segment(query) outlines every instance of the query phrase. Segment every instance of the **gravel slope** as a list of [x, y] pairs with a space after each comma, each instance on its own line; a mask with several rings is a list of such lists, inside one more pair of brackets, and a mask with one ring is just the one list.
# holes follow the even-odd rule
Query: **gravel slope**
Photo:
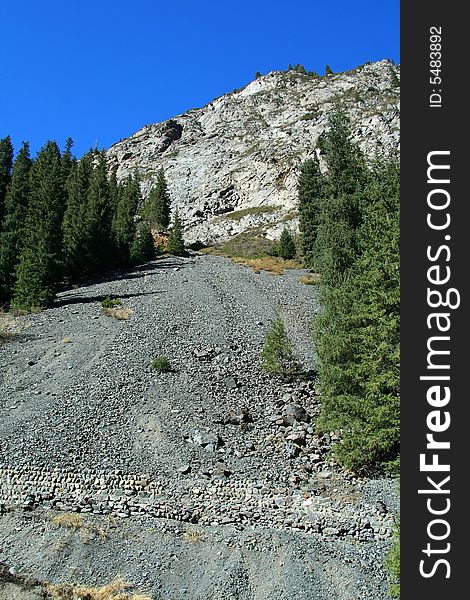
[[[1, 381], [0, 386], [0, 501], [5, 502], [5, 514], [0, 517], [0, 561], [39, 580], [68, 581], [78, 578], [100, 583], [118, 572], [129, 572], [133, 583], [152, 592], [155, 598], [278, 599], [387, 598], [382, 562], [397, 505], [392, 482], [366, 482], [350, 477], [327, 458], [331, 436], [317, 437], [313, 429], [317, 406], [313, 381], [287, 385], [265, 376], [261, 368], [261, 352], [266, 331], [278, 308], [305, 369], [311, 368], [314, 358], [309, 328], [316, 308], [316, 287], [299, 284], [299, 272], [289, 271], [282, 277], [256, 273], [220, 257], [196, 256], [158, 260], [135, 271], [61, 293], [55, 306], [38, 314], [20, 318], [16, 324], [22, 331], [0, 346]], [[51, 515], [58, 511], [80, 512], [93, 522], [116, 517], [120, 523], [103, 542], [93, 539], [84, 545], [78, 534], [69, 534], [65, 551], [39, 551], [63, 538], [64, 533], [50, 524]], [[132, 314], [123, 322], [102, 314], [100, 301], [108, 295], [119, 297]], [[160, 353], [167, 356], [174, 370], [158, 375], [149, 364]], [[190, 543], [181, 535], [191, 527], [204, 534], [200, 544]], [[137, 544], [123, 543], [126, 538], [139, 540]], [[35, 550], [27, 550], [33, 538]]]

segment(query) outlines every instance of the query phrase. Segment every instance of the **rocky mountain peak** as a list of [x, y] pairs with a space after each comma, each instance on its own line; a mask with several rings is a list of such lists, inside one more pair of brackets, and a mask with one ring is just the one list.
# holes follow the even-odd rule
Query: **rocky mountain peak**
[[111, 167], [117, 166], [117, 179], [122, 179], [137, 168], [142, 177], [142, 190], [145, 197], [153, 186], [159, 169], [164, 168], [173, 205], [178, 209], [185, 226], [185, 237], [188, 242], [212, 243], [223, 240], [248, 229], [257, 228], [271, 238], [278, 237], [285, 224], [296, 228], [297, 181], [301, 163], [314, 153], [318, 137], [326, 127], [329, 113], [336, 100], [340, 99], [350, 116], [353, 128], [353, 138], [370, 157], [399, 151], [399, 68], [384, 60], [379, 62], [366, 64], [350, 71], [321, 77], [290, 71], [274, 71], [258, 77], [243, 88], [214, 99], [202, 108], [192, 109], [165, 122], [145, 126], [130, 137], [113, 145], [107, 152]]

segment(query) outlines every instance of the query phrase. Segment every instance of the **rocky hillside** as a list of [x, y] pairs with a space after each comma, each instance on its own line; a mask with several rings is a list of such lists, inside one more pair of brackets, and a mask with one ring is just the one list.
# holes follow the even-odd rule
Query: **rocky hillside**
[[144, 197], [152, 186], [159, 168], [164, 167], [174, 207], [178, 208], [184, 220], [187, 241], [216, 242], [252, 228], [259, 228], [271, 238], [276, 238], [286, 223], [296, 228], [296, 188], [300, 164], [314, 153], [318, 136], [326, 127], [328, 115], [336, 98], [342, 101], [351, 118], [354, 138], [369, 157], [381, 152], [397, 151], [399, 144], [399, 69], [386, 60], [361, 66], [351, 71], [323, 77], [315, 77], [291, 71], [285, 72], [276, 71], [260, 77], [243, 88], [219, 97], [202, 108], [192, 109], [165, 122], [146, 126], [127, 139], [118, 142], [109, 149], [108, 156], [120, 179], [137, 168], [143, 177]]

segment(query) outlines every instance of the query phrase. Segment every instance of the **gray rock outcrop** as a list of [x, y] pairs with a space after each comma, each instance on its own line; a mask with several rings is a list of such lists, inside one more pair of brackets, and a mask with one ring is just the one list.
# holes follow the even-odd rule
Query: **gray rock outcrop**
[[285, 224], [296, 229], [297, 182], [301, 163], [314, 154], [318, 137], [326, 127], [329, 113], [337, 98], [343, 103], [351, 119], [354, 139], [369, 157], [382, 153], [398, 152], [399, 143], [399, 68], [385, 60], [361, 66], [351, 71], [319, 78], [291, 71], [285, 72], [275, 71], [256, 79], [243, 88], [217, 98], [202, 108], [192, 109], [165, 122], [145, 126], [130, 137], [113, 145], [107, 152], [111, 167], [117, 166], [118, 179], [122, 179], [137, 168], [142, 176], [142, 190], [145, 198], [155, 182], [158, 169], [164, 168], [173, 204], [179, 211], [184, 223], [186, 242], [214, 243], [251, 229], [262, 231], [271, 239], [277, 238]]

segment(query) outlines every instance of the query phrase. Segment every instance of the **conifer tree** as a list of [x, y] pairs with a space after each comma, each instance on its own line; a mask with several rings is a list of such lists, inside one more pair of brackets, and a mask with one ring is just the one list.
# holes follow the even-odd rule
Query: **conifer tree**
[[166, 246], [166, 251], [171, 254], [178, 255], [182, 254], [184, 251], [184, 242], [182, 234], [182, 224], [179, 216], [178, 211], [176, 211], [173, 218], [173, 221], [169, 237], [168, 238]]
[[340, 282], [334, 285], [322, 285], [321, 296], [322, 311], [315, 321], [315, 340], [320, 363], [319, 373], [322, 392], [322, 405], [318, 426], [324, 431], [343, 429], [343, 438], [335, 448], [336, 456], [343, 465], [356, 471], [381, 466], [395, 469], [399, 448], [399, 171], [397, 163], [379, 164], [370, 174], [366, 190], [368, 202], [362, 205], [364, 213], [360, 228], [356, 233], [358, 254]]
[[268, 373], [282, 377], [283, 379], [290, 380], [299, 372], [300, 366], [286, 332], [285, 326], [283, 321], [278, 313], [266, 335], [265, 342], [262, 354], [264, 370]]
[[90, 151], [78, 161], [74, 161], [71, 166], [71, 171], [68, 177], [66, 186], [67, 192], [67, 203], [62, 225], [63, 239], [63, 251], [64, 273], [74, 279], [89, 272], [87, 256], [88, 232], [87, 224], [88, 214], [88, 189], [93, 168], [93, 155]]
[[62, 242], [61, 225], [64, 209], [64, 193], [62, 184], [61, 159], [59, 148], [55, 142], [49, 140], [40, 151], [31, 169], [30, 186], [30, 200], [24, 229], [22, 247], [16, 271], [17, 280], [14, 286], [13, 305], [25, 309], [46, 306], [53, 300], [60, 275], [61, 243]]
[[329, 186], [328, 194], [335, 196], [342, 194], [353, 194], [363, 183], [365, 172], [365, 159], [358, 146], [351, 141], [352, 134], [350, 120], [340, 104], [336, 104], [328, 119], [328, 128], [319, 136], [318, 147], [327, 164], [327, 178]]
[[298, 184], [299, 210], [299, 221], [301, 250], [305, 265], [310, 268], [315, 268], [315, 245], [321, 213], [325, 199], [325, 179], [320, 170], [319, 162], [316, 154], [313, 158], [309, 159], [302, 164]]
[[166, 181], [163, 169], [160, 169], [158, 175], [156, 184], [152, 189], [146, 202], [142, 212], [142, 217], [159, 228], [166, 229], [170, 223], [170, 216], [171, 204]]
[[358, 147], [352, 143], [349, 120], [341, 107], [337, 106], [329, 118], [329, 129], [320, 136], [318, 144], [327, 164], [327, 174], [324, 180], [322, 192], [324, 196], [322, 203], [313, 251], [315, 266], [320, 269], [323, 282], [334, 284], [339, 282], [357, 257], [357, 241], [355, 233], [361, 223], [364, 195], [367, 179], [367, 171], [364, 158]]
[[307, 72], [304, 66], [300, 64], [297, 64], [294, 69], [297, 72], [306, 75], [307, 73]]
[[66, 192], [67, 182], [68, 178], [71, 172], [73, 165], [76, 160], [72, 155], [71, 150], [73, 146], [73, 141], [71, 137], [68, 137], [66, 141], [65, 150], [62, 155], [61, 159], [61, 163], [62, 179], [64, 189]]
[[119, 195], [119, 186], [117, 178], [117, 166], [114, 166], [109, 177], [109, 188], [111, 211], [114, 219], [116, 214]]
[[296, 251], [295, 242], [293, 236], [287, 228], [284, 228], [282, 232], [280, 237], [278, 250], [278, 254], [281, 258], [289, 260], [295, 257]]
[[29, 177], [32, 163], [29, 154], [29, 144], [25, 142], [16, 157], [12, 171], [11, 180], [6, 193], [4, 217], [0, 233], [0, 299], [4, 300], [10, 298], [14, 278], [15, 268], [18, 261], [23, 237], [23, 230], [28, 207], [30, 186]]
[[119, 187], [119, 191], [115, 218], [113, 224], [113, 231], [120, 264], [125, 265], [129, 263], [130, 259], [130, 252], [135, 236], [135, 230], [134, 219], [140, 199], [140, 188], [137, 177], [129, 175], [125, 182]]
[[106, 158], [104, 152], [94, 151], [94, 167], [91, 174], [87, 197], [87, 254], [91, 272], [103, 272], [111, 267], [113, 260], [113, 249], [111, 233], [113, 215], [111, 203], [109, 183], [107, 173]]
[[396, 69], [392, 66], [389, 67], [390, 73], [390, 84], [391, 88], [395, 88], [400, 87], [400, 80], [398, 79]]
[[156, 254], [154, 242], [149, 225], [143, 222], [137, 225], [133, 241], [130, 250], [130, 259], [133, 264], [141, 264], [154, 259]]
[[2, 222], [4, 211], [5, 196], [10, 179], [13, 162], [13, 157], [14, 151], [10, 136], [7, 136], [0, 140], [0, 223]]
[[328, 64], [326, 64], [325, 69], [325, 76], [332, 75], [334, 74], [331, 68]]

